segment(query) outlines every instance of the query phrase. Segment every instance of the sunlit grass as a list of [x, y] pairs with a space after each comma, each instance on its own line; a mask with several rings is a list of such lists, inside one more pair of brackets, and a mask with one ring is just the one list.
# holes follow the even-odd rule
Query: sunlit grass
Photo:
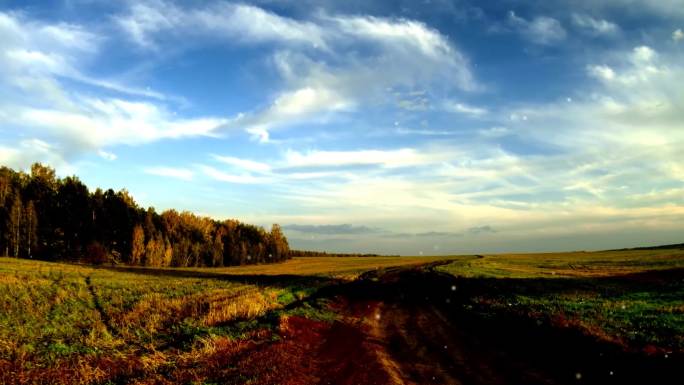
[[[26, 383], [78, 383], [103, 381], [118, 376], [134, 376], [135, 371], [148, 373], [170, 370], [177, 362], [185, 360], [201, 362], [201, 356], [218, 344], [225, 350], [228, 342], [250, 338], [265, 327], [256, 320], [268, 313], [281, 314], [278, 309], [309, 296], [320, 286], [355, 278], [364, 271], [387, 267], [413, 265], [445, 259], [441, 257], [390, 257], [358, 258], [315, 257], [295, 259], [279, 264], [221, 268], [155, 269], [140, 267], [101, 267], [6, 258], [0, 258], [0, 373], [0, 382], [24, 378]], [[314, 308], [306, 305], [286, 313], [321, 320], [333, 320], [336, 316], [322, 307]]]
[[412, 257], [297, 257], [282, 263], [218, 268], [189, 268], [180, 270], [199, 271], [214, 274], [245, 275], [296, 275], [330, 277], [345, 279], [354, 279], [360, 274], [366, 271], [381, 268], [416, 265], [452, 259], [460, 259], [465, 257], [451, 256], [439, 256], [421, 257], [416, 256]]
[[[246, 335], [245, 325], [230, 325], [235, 321], [255, 319], [298, 298], [299, 287], [260, 285], [200, 277], [179, 277], [161, 274], [139, 274], [75, 265], [0, 258], [0, 370], [11, 368], [27, 376], [43, 368], [69, 367], [68, 372], [79, 371], [80, 375], [95, 375], [98, 360], [103, 358], [124, 360], [131, 359], [144, 368], [161, 365], [156, 361], [172, 362], [179, 351], [193, 350], [199, 338], [210, 339], [213, 334], [231, 339]], [[56, 384], [60, 381], [80, 383], [74, 379], [52, 379]]]

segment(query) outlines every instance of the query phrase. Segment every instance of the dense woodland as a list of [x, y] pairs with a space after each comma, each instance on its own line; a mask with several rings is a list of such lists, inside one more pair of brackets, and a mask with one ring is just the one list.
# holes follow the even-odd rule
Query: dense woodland
[[0, 255], [49, 260], [76, 260], [97, 263], [119, 263], [150, 266], [220, 266], [275, 262], [289, 258], [288, 242], [278, 225], [273, 225], [270, 231], [234, 220], [219, 221], [185, 212], [170, 210], [158, 213], [152, 208], [145, 209], [138, 206], [126, 190], [118, 191], [97, 189], [93, 193], [76, 177], [57, 178], [54, 169], [34, 163], [29, 174], [0, 166]]

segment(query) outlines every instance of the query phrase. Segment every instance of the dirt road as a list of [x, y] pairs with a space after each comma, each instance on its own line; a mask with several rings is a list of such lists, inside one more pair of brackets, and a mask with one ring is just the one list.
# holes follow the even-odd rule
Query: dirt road
[[[354, 371], [347, 372], [348, 378], [334, 377], [326, 381], [325, 377], [331, 372], [324, 361], [319, 368], [322, 384], [359, 384], [366, 383], [389, 384], [474, 384], [478, 385], [517, 384], [551, 384], [562, 383], [537, 368], [531, 363], [492, 344], [477, 333], [473, 333], [471, 326], [456, 322], [446, 311], [456, 291], [445, 281], [440, 285], [440, 279], [425, 282], [424, 272], [399, 269], [379, 274], [371, 273], [361, 278], [358, 288], [349, 290], [347, 294], [336, 297], [336, 310], [344, 316], [344, 320], [336, 323], [324, 337], [322, 356], [335, 357], [329, 362], [339, 362], [349, 358], [344, 353], [348, 351], [368, 357], [357, 371], [362, 373], [379, 367], [384, 376], [373, 382], [363, 382]], [[354, 348], [339, 349], [339, 345], [328, 341], [344, 341], [348, 344], [354, 342]], [[435, 290], [434, 285], [443, 289], [441, 294]], [[373, 299], [374, 293], [382, 298]]]
[[352, 283], [327, 286], [312, 296], [292, 305], [291, 309], [321, 304], [339, 316], [333, 323], [296, 316], [278, 318], [277, 330], [246, 341], [212, 347], [212, 355], [203, 359], [203, 364], [195, 362], [166, 375], [173, 383], [186, 382], [182, 376], [194, 373], [198, 365], [211, 363], [207, 378], [210, 383], [276, 385], [411, 385], [415, 384], [510, 385], [618, 384], [623, 385], [643, 385], [680, 384], [684, 372], [681, 357], [673, 357], [667, 360], [622, 351], [619, 347], [597, 341], [574, 330], [536, 324], [528, 319], [489, 317], [475, 314], [467, 308], [465, 299], [477, 294], [478, 287], [468, 287], [467, 282], [435, 271], [433, 265], [368, 272]]
[[286, 355], [292, 357], [288, 364], [273, 363], [273, 377], [258, 383], [281, 384], [361, 385], [368, 384], [442, 384], [485, 385], [512, 384], [528, 385], [541, 384], [675, 384], [682, 369], [675, 363], [654, 362], [647, 357], [630, 355], [571, 331], [531, 325], [519, 320], [484, 319], [471, 317], [459, 307], [462, 297], [471, 294], [459, 292], [459, 281], [453, 277], [436, 273], [431, 267], [398, 269], [368, 273], [352, 284], [327, 289], [317, 295], [332, 301], [332, 307], [342, 318], [331, 324], [291, 316], [281, 322], [280, 333], [284, 340], [260, 350], [259, 357]]

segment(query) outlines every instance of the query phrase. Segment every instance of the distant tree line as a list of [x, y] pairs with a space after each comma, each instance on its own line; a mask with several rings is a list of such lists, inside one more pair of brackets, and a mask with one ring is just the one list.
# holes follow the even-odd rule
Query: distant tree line
[[78, 260], [96, 263], [110, 262], [150, 266], [220, 266], [275, 262], [289, 258], [289, 245], [279, 225], [274, 224], [270, 231], [234, 220], [219, 221], [185, 212], [170, 210], [158, 213], [152, 208], [145, 209], [138, 206], [126, 190], [117, 191], [96, 189], [93, 193], [76, 177], [57, 178], [53, 168], [34, 163], [30, 173], [18, 172], [6, 167], [0, 167], [0, 255], [49, 260]]
[[299, 250], [290, 250], [290, 256], [293, 257], [398, 257], [398, 255], [382, 255], [377, 254], [345, 253], [333, 253], [317, 251]]

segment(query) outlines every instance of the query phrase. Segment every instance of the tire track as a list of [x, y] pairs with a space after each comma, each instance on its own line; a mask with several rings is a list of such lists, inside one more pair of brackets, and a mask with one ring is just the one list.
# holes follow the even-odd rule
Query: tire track
[[119, 333], [116, 328], [113, 327], [111, 318], [104, 309], [92, 283], [91, 275], [90, 275], [85, 278], [85, 282], [89, 292], [92, 298], [95, 308], [99, 315], [109, 334], [113, 336], [119, 336]]

